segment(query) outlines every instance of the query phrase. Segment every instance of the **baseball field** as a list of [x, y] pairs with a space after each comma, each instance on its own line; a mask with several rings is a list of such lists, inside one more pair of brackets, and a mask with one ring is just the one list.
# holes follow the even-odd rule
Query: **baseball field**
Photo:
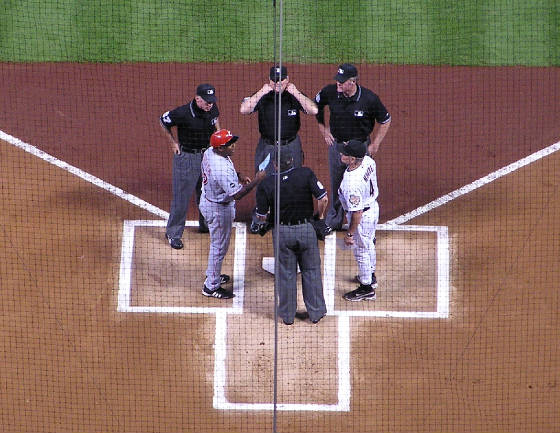
[[[212, 2], [143, 0], [135, 1], [8, 0], [0, 10], [0, 157], [1, 201], [0, 272], [0, 431], [11, 432], [505, 432], [560, 432], [560, 266], [560, 6], [553, 0], [440, 2], [434, 1], [224, 1]], [[274, 277], [268, 271], [273, 254], [271, 235], [251, 235], [246, 226], [255, 202], [253, 193], [238, 203], [232, 241], [223, 267], [237, 296], [231, 300], [208, 299], [200, 295], [208, 253], [209, 235], [198, 233], [194, 202], [189, 210], [183, 250], [172, 250], [163, 237], [171, 198], [171, 150], [157, 120], [162, 113], [190, 101], [199, 82], [216, 86], [221, 125], [241, 136], [233, 160], [239, 170], [250, 174], [259, 134], [256, 115], [240, 115], [239, 102], [262, 87], [272, 63], [279, 60], [288, 67], [290, 80], [310, 98], [332, 81], [338, 64], [351, 61], [359, 68], [360, 84], [377, 92], [392, 115], [392, 125], [377, 154], [380, 214], [377, 241], [379, 289], [375, 302], [347, 303], [340, 295], [355, 287], [356, 264], [350, 252], [336, 247], [341, 231], [320, 242], [327, 315], [318, 325], [299, 320], [289, 328], [274, 320]], [[328, 186], [327, 150], [313, 116], [303, 116], [300, 133], [307, 166]]]

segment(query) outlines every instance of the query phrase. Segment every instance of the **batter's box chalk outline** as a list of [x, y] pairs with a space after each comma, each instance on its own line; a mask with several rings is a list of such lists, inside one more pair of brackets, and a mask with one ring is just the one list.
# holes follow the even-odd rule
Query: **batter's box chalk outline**
[[[335, 238], [331, 235], [325, 241], [324, 274], [325, 282], [324, 286], [329, 314], [338, 316], [339, 359], [338, 364], [340, 374], [338, 395], [340, 403], [331, 406], [317, 405], [278, 405], [276, 408], [290, 410], [349, 410], [350, 392], [349, 363], [349, 316], [431, 318], [447, 318], [449, 314], [449, 251], [447, 227], [405, 226], [401, 224], [437, 208], [445, 204], [560, 150], [560, 142], [556, 142], [506, 166], [386, 223], [378, 226], [378, 230], [428, 230], [437, 232], [437, 311], [431, 312], [334, 311], [334, 292]], [[215, 308], [189, 307], [173, 308], [142, 306], [134, 307], [130, 305], [131, 268], [133, 258], [134, 232], [135, 226], [165, 227], [169, 213], [95, 176], [65, 162], [20, 139], [0, 130], [0, 139], [104, 190], [132, 204], [153, 214], [162, 219], [155, 221], [124, 221], [117, 310], [132, 313], [138, 312], [177, 313], [216, 313], [216, 326], [214, 400], [214, 407], [224, 409], [242, 409], [269, 410], [274, 407], [270, 404], [257, 404], [249, 405], [230, 403], [225, 399], [225, 362], [226, 346], [223, 339], [227, 334], [227, 313], [242, 314], [244, 282], [244, 257], [246, 232], [244, 225], [235, 224], [235, 228], [241, 236], [236, 236], [235, 259], [243, 263], [243, 268], [235, 267], [234, 278], [234, 289], [237, 295], [231, 308]], [[196, 226], [198, 222], [188, 221], [186, 226]], [[242, 248], [237, 248], [237, 237], [244, 239], [239, 241]]]
[[[352, 311], [335, 309], [335, 290], [336, 234], [326, 237], [324, 244], [323, 273], [325, 300], [327, 305], [328, 315], [337, 316], [337, 364], [338, 376], [336, 404], [317, 404], [279, 403], [275, 406], [271, 403], [243, 403], [229, 402], [226, 396], [227, 382], [227, 314], [243, 314], [246, 241], [247, 237], [246, 224], [235, 222], [233, 227], [236, 232], [234, 246], [234, 272], [233, 279], [235, 296], [232, 307], [177, 307], [131, 306], [131, 285], [135, 231], [135, 227], [166, 227], [166, 220], [126, 220], [123, 224], [123, 230], [117, 311], [135, 313], [216, 314], [216, 324], [214, 348], [215, 352], [213, 393], [213, 408], [223, 410], [259, 410], [308, 411], [350, 411], [351, 385], [350, 356], [351, 352], [350, 317], [366, 317], [444, 319], [449, 317], [449, 249], [448, 228], [444, 226], [430, 226], [379, 224], [376, 230], [435, 232], [437, 236], [436, 251], [437, 295], [437, 310], [430, 312], [400, 311]], [[198, 221], [187, 221], [186, 226], [198, 226]]]

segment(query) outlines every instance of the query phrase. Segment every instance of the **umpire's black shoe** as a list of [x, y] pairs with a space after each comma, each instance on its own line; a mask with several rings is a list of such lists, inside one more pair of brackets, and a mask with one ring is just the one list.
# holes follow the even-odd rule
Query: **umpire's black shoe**
[[220, 284], [224, 284], [228, 283], [231, 279], [231, 277], [229, 275], [225, 274], [221, 274], [220, 277]]
[[221, 287], [216, 288], [218, 289], [212, 290], [203, 285], [202, 292], [203, 295], [209, 297], [213, 297], [221, 299], [230, 299], [234, 297], [236, 295], [233, 292], [226, 290]]
[[290, 325], [291, 325], [295, 322], [292, 320], [290, 321], [286, 319], [282, 319], [284, 324], [289, 326]]
[[165, 237], [168, 241], [171, 247], [175, 249], [182, 249], [184, 246], [182, 240], [179, 238], [173, 238], [169, 237], [166, 233]]
[[307, 311], [303, 311], [301, 312], [297, 312], [295, 313], [295, 317], [300, 320], [305, 320], [309, 318], [309, 315]]

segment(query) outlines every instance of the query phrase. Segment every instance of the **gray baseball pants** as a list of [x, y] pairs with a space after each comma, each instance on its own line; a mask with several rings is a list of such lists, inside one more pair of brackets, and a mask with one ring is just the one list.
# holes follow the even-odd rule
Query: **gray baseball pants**
[[204, 196], [200, 203], [199, 208], [207, 223], [210, 236], [210, 244], [206, 274], [205, 285], [209, 290], [215, 290], [220, 287], [220, 276], [223, 261], [228, 251], [230, 242], [232, 227], [235, 216], [235, 201], [228, 204], [222, 204], [210, 202]]
[[287, 322], [293, 322], [297, 308], [297, 264], [300, 268], [302, 279], [302, 289], [303, 299], [308, 313], [311, 320], [318, 320], [327, 313], [323, 292], [321, 262], [316, 234], [311, 223], [290, 226], [282, 225], [274, 229], [274, 235], [279, 230], [279, 244], [276, 256], [279, 262], [278, 315]]
[[173, 158], [172, 175], [172, 199], [169, 218], [167, 224], [166, 233], [169, 238], [181, 238], [184, 232], [185, 224], [188, 208], [193, 192], [196, 191], [197, 204], [200, 200], [201, 188], [201, 169], [202, 153], [193, 153], [181, 152], [179, 155], [175, 154]]

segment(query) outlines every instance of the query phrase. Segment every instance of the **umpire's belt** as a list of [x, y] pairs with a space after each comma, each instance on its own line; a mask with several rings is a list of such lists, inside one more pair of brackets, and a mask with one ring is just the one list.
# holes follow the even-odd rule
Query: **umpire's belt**
[[[283, 139], [279, 140], [280, 145], [286, 145], [294, 141], [297, 137], [297, 135], [287, 139]], [[262, 136], [264, 137], [262, 137], [263, 141], [264, 141], [271, 145], [275, 145], [276, 143], [277, 142], [273, 139]]]
[[208, 149], [206, 148], [201, 148], [197, 149], [191, 148], [181, 147], [181, 151], [183, 152], [196, 154], [198, 153], [202, 153]]
[[286, 221], [288, 222], [280, 221], [280, 223], [281, 225], [292, 226], [298, 225], [305, 224], [310, 222], [310, 219], [304, 218], [305, 219]]
[[334, 137], [335, 141], [339, 143], [342, 143], [347, 142], [351, 140], [355, 140], [360, 141], [360, 142], [369, 144], [369, 138], [358, 138], [344, 139], [340, 139], [336, 137]]

